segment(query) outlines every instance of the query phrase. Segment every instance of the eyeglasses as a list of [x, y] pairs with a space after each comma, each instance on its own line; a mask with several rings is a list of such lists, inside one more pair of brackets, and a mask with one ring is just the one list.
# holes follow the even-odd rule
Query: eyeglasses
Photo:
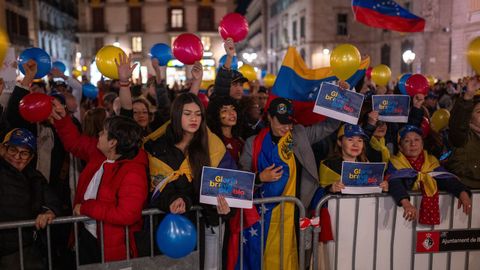
[[17, 149], [19, 148], [12, 146], [7, 146], [7, 152], [9, 155], [16, 156], [18, 153], [20, 157], [20, 158], [24, 160], [26, 160], [31, 157], [32, 153], [29, 151], [21, 151]]

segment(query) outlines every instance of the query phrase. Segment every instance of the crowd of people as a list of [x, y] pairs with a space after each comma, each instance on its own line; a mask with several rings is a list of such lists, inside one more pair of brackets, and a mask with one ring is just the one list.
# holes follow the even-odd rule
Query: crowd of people
[[[199, 249], [203, 269], [217, 269], [217, 256], [222, 256], [226, 266], [228, 241], [238, 232], [230, 229], [239, 211], [230, 207], [223, 195], [217, 198], [218, 206], [200, 204], [200, 180], [203, 166], [244, 170], [256, 173], [254, 197], [297, 196], [305, 206], [315, 205], [323, 194], [341, 192], [345, 187], [340, 178], [342, 161], [387, 162], [385, 180], [380, 185], [383, 191], [390, 193], [406, 220], [432, 225], [440, 223], [438, 192], [444, 190], [458, 198], [458, 206], [469, 215], [472, 205], [470, 188], [480, 188], [480, 84], [478, 77], [464, 77], [456, 83], [438, 81], [426, 95], [418, 94], [413, 97], [408, 122], [403, 124], [380, 121], [367, 98], [364, 104], [358, 125], [346, 124], [330, 118], [311, 126], [298, 125], [293, 117], [294, 107], [292, 101], [284, 98], [268, 99], [270, 90], [245, 78], [241, 73], [231, 68], [235, 47], [232, 39], [226, 39], [225, 46], [227, 61], [218, 71], [214, 86], [204, 95], [200, 90], [204, 69], [199, 62], [195, 63], [184, 86], [170, 88], [166, 83], [166, 68], [153, 58], [151, 62], [154, 73], [145, 85], [133, 85], [131, 76], [135, 67], [128, 57], [120, 55], [117, 64], [119, 80], [99, 81], [99, 95], [95, 100], [82, 96], [82, 83], [53, 68], [48, 81], [34, 80], [38, 65], [32, 60], [23, 65], [25, 76], [14, 88], [5, 107], [1, 107], [0, 186], [0, 222], [35, 219], [35, 228], [23, 230], [23, 255], [25, 269], [44, 269], [46, 261], [45, 247], [41, 242], [43, 229], [57, 217], [86, 215], [92, 220], [80, 223], [78, 243], [81, 264], [101, 262], [100, 233], [103, 223], [104, 254], [106, 262], [127, 259], [125, 244], [129, 244], [130, 257], [142, 256], [141, 247], [146, 244], [138, 237], [146, 228], [141, 213], [145, 208], [157, 208], [167, 213], [182, 214], [195, 222], [197, 214], [189, 210], [195, 205], [202, 205]], [[279, 220], [278, 204], [270, 204], [256, 211], [267, 216], [270, 224], [268, 238], [282, 233], [275, 226], [284, 223], [283, 232], [290, 245], [284, 247], [284, 258], [277, 258], [277, 246], [265, 245], [265, 262], [274, 268], [282, 259], [285, 269], [297, 269], [297, 243], [298, 216], [292, 204], [285, 205], [285, 220]], [[47, 121], [31, 124], [19, 114], [19, 101], [32, 92], [46, 93], [52, 97], [52, 112]], [[54, 266], [61, 269], [73, 266], [71, 227], [67, 225], [55, 225], [52, 233]], [[17, 230], [1, 230], [0, 235], [0, 269], [19, 269], [20, 256]], [[353, 87], [340, 80], [337, 84], [343, 88], [351, 88], [366, 95], [399, 93], [398, 88], [377, 87], [366, 77]], [[421, 124], [440, 108], [450, 110], [450, 125], [437, 132]], [[420, 191], [423, 196], [418, 211], [410, 201], [408, 191]], [[322, 220], [322, 241], [332, 240], [329, 225]], [[244, 92], [244, 85], [249, 82], [248, 96]], [[223, 241], [223, 250], [219, 249], [218, 240]]]

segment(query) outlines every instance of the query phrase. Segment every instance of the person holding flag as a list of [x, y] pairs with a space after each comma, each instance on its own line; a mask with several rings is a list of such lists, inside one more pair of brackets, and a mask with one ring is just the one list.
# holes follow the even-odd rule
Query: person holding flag
[[[339, 125], [339, 121], [329, 118], [310, 127], [305, 127], [301, 125], [294, 125], [292, 101], [284, 98], [276, 98], [270, 102], [267, 116], [269, 124], [267, 128], [262, 129], [258, 135], [250, 137], [246, 142], [240, 160], [240, 167], [244, 170], [255, 172], [259, 187], [256, 192], [256, 198], [262, 198], [280, 196], [295, 196], [300, 198], [304, 205], [309, 204], [318, 186], [318, 172], [311, 144], [319, 141], [335, 131]], [[244, 249], [244, 269], [260, 269], [259, 261], [261, 256], [260, 252], [264, 252], [264, 263], [265, 269], [279, 269], [281, 264], [286, 269], [298, 269], [297, 237], [295, 228], [299, 226], [298, 217], [295, 213], [295, 206], [291, 203], [285, 203], [284, 208], [284, 220], [281, 220], [281, 207], [276, 203], [264, 204], [256, 213], [263, 213], [265, 218], [264, 223], [265, 232], [264, 239], [260, 239], [260, 222], [251, 222], [251, 226], [245, 229], [244, 236], [241, 242]], [[231, 223], [231, 236], [238, 239], [238, 223], [239, 215], [235, 215]], [[239, 262], [238, 256], [229, 256], [228, 269], [233, 269]], [[282, 222], [284, 227], [283, 246], [280, 246], [280, 229]], [[264, 251], [259, 250], [261, 241], [266, 242]], [[284, 257], [279, 259], [280, 249], [284, 250]], [[238, 248], [232, 239], [231, 250]], [[348, 88], [348, 84], [341, 82], [341, 87]]]

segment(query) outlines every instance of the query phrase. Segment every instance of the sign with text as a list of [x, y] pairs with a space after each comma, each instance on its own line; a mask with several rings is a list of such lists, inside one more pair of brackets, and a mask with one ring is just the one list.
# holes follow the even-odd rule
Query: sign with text
[[480, 250], [480, 230], [445, 230], [441, 231], [417, 231], [416, 248], [416, 252], [421, 253], [430, 253], [452, 251]]
[[380, 193], [383, 191], [379, 186], [384, 178], [385, 163], [377, 162], [353, 162], [344, 161], [342, 164], [341, 180], [345, 187], [342, 191], [342, 193], [347, 194], [359, 194]]
[[410, 98], [408, 95], [372, 95], [372, 109], [379, 112], [379, 120], [387, 122], [392, 122], [407, 123], [409, 114]]
[[313, 112], [320, 114], [339, 120], [352, 124], [357, 124], [364, 98], [364, 95], [348, 90], [342, 88], [334, 84], [326, 82], [323, 82], [320, 87]]
[[255, 178], [255, 174], [250, 172], [236, 170], [208, 167], [204, 165], [202, 172], [200, 192], [200, 202], [208, 204], [217, 205], [217, 196], [221, 195], [224, 196], [229, 206], [239, 208], [251, 208], [253, 201], [253, 191]]

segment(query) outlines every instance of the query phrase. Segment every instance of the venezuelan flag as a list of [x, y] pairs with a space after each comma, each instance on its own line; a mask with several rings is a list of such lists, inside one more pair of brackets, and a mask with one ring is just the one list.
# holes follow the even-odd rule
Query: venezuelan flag
[[[310, 125], [324, 120], [325, 116], [314, 113], [313, 109], [320, 86], [322, 82], [331, 82], [339, 79], [333, 73], [330, 67], [315, 69], [309, 69], [306, 65], [301, 57], [294, 47], [289, 47], [278, 74], [274, 85], [270, 94], [268, 103], [275, 98], [280, 97], [292, 99], [294, 107], [294, 117], [298, 123], [305, 125]], [[359, 70], [347, 80], [351, 87], [355, 86], [360, 79], [364, 76], [370, 62], [369, 58], [362, 60]]]
[[[243, 245], [243, 270], [248, 269], [256, 269], [260, 270], [261, 248], [262, 240], [264, 244], [264, 269], [280, 269], [281, 260], [284, 268], [294, 270], [298, 269], [298, 257], [295, 228], [294, 217], [295, 205], [292, 203], [284, 203], [284, 218], [281, 220], [281, 206], [277, 203], [268, 203], [257, 209], [255, 213], [249, 213], [255, 219], [248, 222], [249, 227], [246, 227], [243, 231], [243, 237], [239, 245]], [[277, 145], [273, 144], [271, 136], [268, 128], [262, 130], [255, 140], [254, 145], [254, 165], [260, 172], [273, 163], [277, 166], [283, 166], [283, 175], [278, 181], [265, 183], [256, 190], [256, 197], [261, 198], [281, 196], [295, 196], [296, 182], [296, 169], [295, 158], [293, 154], [293, 140], [291, 132], [281, 138]], [[240, 269], [240, 265], [238, 252], [234, 252], [235, 257], [228, 256], [228, 269]], [[261, 224], [258, 220], [258, 216], [263, 212], [264, 218], [264, 234], [262, 239], [261, 230]], [[282, 224], [283, 226], [283, 257], [280, 256], [281, 252], [280, 237]], [[233, 233], [238, 231], [238, 226], [231, 226]], [[235, 247], [229, 246], [234, 249], [239, 247]]]

